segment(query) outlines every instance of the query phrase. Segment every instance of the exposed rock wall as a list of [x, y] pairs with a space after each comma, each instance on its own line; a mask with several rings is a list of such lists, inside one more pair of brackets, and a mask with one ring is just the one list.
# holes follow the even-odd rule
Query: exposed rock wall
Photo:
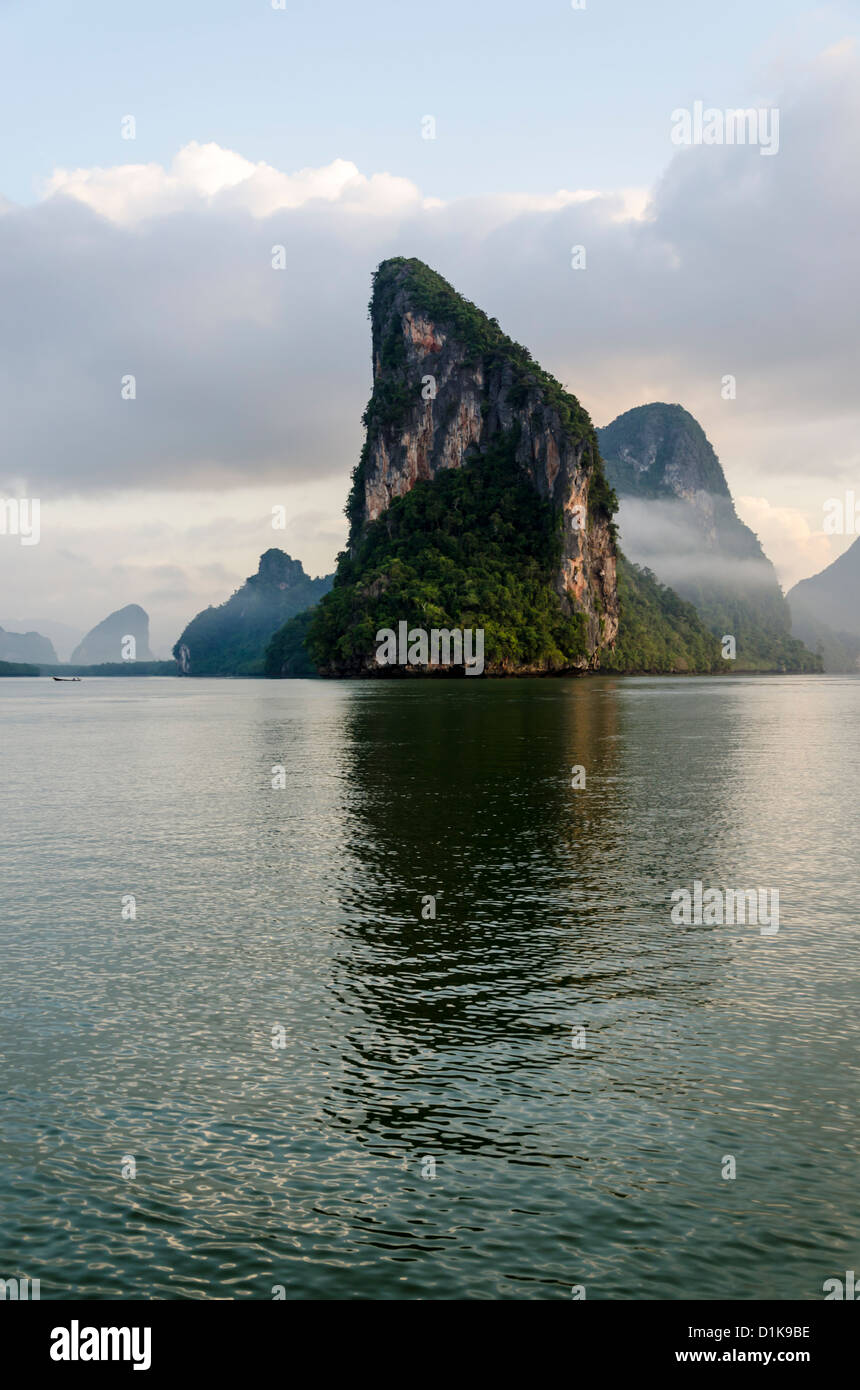
[[[482, 451], [503, 433], [515, 432], [517, 461], [539, 494], [562, 510], [564, 525], [563, 553], [554, 581], [564, 612], [585, 614], [589, 655], [583, 665], [599, 665], [599, 649], [614, 642], [618, 626], [615, 542], [609, 510], [594, 506], [590, 492], [595, 479], [604, 482], [594, 432], [583, 409], [518, 348], [519, 359], [506, 349], [515, 348], [492, 320], [480, 319], [490, 329], [488, 341], [478, 347], [452, 318], [429, 312], [417, 300], [408, 262], [388, 262], [381, 267], [372, 304], [374, 392], [367, 414], [368, 436], [353, 495], [351, 552], [364, 525], [380, 517], [394, 499], [405, 494], [421, 479], [433, 479], [444, 469], [462, 467], [474, 451]], [[386, 291], [379, 293], [380, 275]]]

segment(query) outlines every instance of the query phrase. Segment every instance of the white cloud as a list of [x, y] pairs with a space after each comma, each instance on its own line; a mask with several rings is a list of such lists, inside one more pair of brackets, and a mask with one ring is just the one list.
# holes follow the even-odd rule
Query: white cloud
[[766, 497], [741, 496], [735, 499], [739, 515], [759, 537], [766, 553], [773, 562], [785, 592], [801, 579], [819, 572], [833, 562], [846, 547], [845, 538], [829, 536], [820, 529], [813, 529], [806, 514], [794, 507], [773, 505]]
[[55, 171], [44, 190], [45, 199], [57, 196], [72, 198], [115, 223], [128, 226], [188, 209], [209, 210], [215, 215], [231, 208], [242, 209], [256, 219], [267, 218], [279, 211], [299, 208], [316, 200], [338, 203], [345, 210], [370, 212], [381, 217], [422, 203], [420, 192], [411, 181], [384, 173], [365, 177], [351, 161], [338, 159], [320, 169], [307, 168], [288, 175], [263, 162], [254, 163], [213, 143], [191, 142], [177, 153], [169, 170], [155, 164]]

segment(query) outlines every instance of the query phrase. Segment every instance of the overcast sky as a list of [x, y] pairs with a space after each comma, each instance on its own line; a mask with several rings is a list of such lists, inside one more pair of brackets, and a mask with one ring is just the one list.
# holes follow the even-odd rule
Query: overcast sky
[[[6, 132], [0, 176], [0, 415], [3, 419], [0, 494], [41, 498], [43, 535], [37, 547], [0, 535], [0, 618], [45, 617], [87, 628], [123, 603], [140, 602], [152, 615], [154, 645], [164, 651], [198, 608], [227, 598], [270, 544], [282, 544], [314, 574], [329, 571], [346, 532], [341, 508], [361, 443], [360, 416], [370, 389], [369, 298], [371, 270], [388, 254], [420, 255], [495, 317], [580, 398], [598, 425], [647, 400], [679, 401], [697, 416], [719, 454], [742, 517], [758, 532], [785, 585], [822, 568], [854, 539], [822, 534], [824, 501], [860, 485], [857, 232], [860, 141], [860, 29], [856, 4], [813, 7], [788, 0], [729, 3], [524, 3], [344, 4], [241, 2], [58, 5], [0, 0], [0, 119]], [[672, 144], [672, 111], [700, 100], [713, 108], [777, 106], [780, 149]], [[271, 508], [287, 506], [287, 531], [272, 531]], [[571, 246], [586, 247], [586, 269], [571, 269]], [[286, 270], [271, 269], [274, 245], [286, 247]], [[135, 376], [136, 400], [122, 400], [121, 379]], [[737, 399], [722, 398], [724, 375], [737, 377]], [[423, 117], [436, 119], [435, 140], [422, 139]], [[128, 115], [136, 138], [121, 138]]]

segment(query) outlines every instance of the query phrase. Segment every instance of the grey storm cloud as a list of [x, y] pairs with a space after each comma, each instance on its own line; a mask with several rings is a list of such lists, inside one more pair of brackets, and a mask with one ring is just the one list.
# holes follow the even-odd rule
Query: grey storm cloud
[[[0, 293], [5, 323], [0, 348], [0, 408], [5, 422], [0, 487], [47, 496], [134, 489], [207, 488], [347, 475], [359, 454], [362, 412], [371, 386], [367, 307], [372, 269], [386, 255], [422, 257], [489, 312], [590, 405], [590, 393], [619, 411], [639, 402], [633, 385], [658, 363], [674, 400], [692, 400], [727, 371], [745, 384], [737, 404], [761, 424], [837, 416], [856, 424], [858, 266], [855, 241], [860, 199], [860, 63], [847, 46], [818, 58], [781, 102], [780, 153], [765, 159], [752, 148], [697, 147], [675, 153], [667, 135], [667, 169], [643, 212], [631, 216], [622, 196], [497, 196], [438, 203], [400, 179], [365, 179], [337, 161], [334, 189], [324, 184], [330, 170], [287, 176], [245, 161], [212, 145], [185, 150], [177, 173], [141, 166], [58, 175], [43, 201], [23, 208], [0, 203]], [[586, 247], [587, 269], [571, 269], [571, 246]], [[286, 270], [272, 269], [272, 246], [285, 247]], [[121, 380], [135, 376], [136, 400], [122, 399]], [[804, 456], [789, 466], [815, 471], [817, 460]], [[219, 184], [219, 158], [230, 174]]]

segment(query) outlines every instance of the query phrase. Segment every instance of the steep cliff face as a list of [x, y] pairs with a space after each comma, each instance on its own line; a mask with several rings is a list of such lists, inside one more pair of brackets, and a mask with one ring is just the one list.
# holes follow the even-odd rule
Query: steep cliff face
[[695, 547], [729, 552], [741, 558], [761, 563], [767, 570], [770, 581], [775, 583], [775, 575], [754, 533], [738, 518], [721, 462], [700, 425], [690, 413], [678, 404], [655, 403], [631, 409], [597, 432], [607, 472], [620, 499], [679, 502], [685, 505], [675, 511], [687, 527], [696, 529]]
[[624, 554], [648, 568], [696, 608], [714, 636], [733, 635], [737, 643], [736, 669], [773, 670], [815, 670], [820, 663], [791, 634], [791, 616], [773, 567], [754, 532], [739, 518], [719, 459], [696, 418], [678, 404], [653, 403], [629, 410], [597, 432], [607, 474], [620, 499], [619, 521]]
[[613, 643], [619, 626], [612, 494], [603, 476], [594, 429], [583, 407], [490, 320], [420, 261], [399, 259], [384, 261], [376, 273], [371, 307], [374, 391], [365, 415], [367, 438], [347, 509], [351, 522], [349, 555], [355, 558], [368, 525], [384, 516], [394, 500], [406, 496], [420, 480], [434, 481], [447, 470], [459, 470], [503, 441], [509, 442], [520, 476], [559, 514], [561, 543], [551, 582], [565, 616], [583, 616], [586, 650], [570, 664], [582, 668], [599, 665], [599, 650]]
[[135, 661], [148, 662], [154, 659], [149, 646], [149, 616], [143, 608], [136, 604], [131, 604], [111, 614], [89, 632], [75, 649], [71, 658], [72, 664], [89, 665], [108, 663], [117, 663], [127, 659], [131, 647], [127, 640], [131, 636], [134, 640]]
[[721, 464], [702, 428], [692, 415], [679, 404], [652, 403], [629, 410], [598, 432], [604, 456], [612, 460], [611, 469], [624, 491], [646, 496], [679, 496], [693, 503], [700, 494], [730, 498], [730, 492]]

